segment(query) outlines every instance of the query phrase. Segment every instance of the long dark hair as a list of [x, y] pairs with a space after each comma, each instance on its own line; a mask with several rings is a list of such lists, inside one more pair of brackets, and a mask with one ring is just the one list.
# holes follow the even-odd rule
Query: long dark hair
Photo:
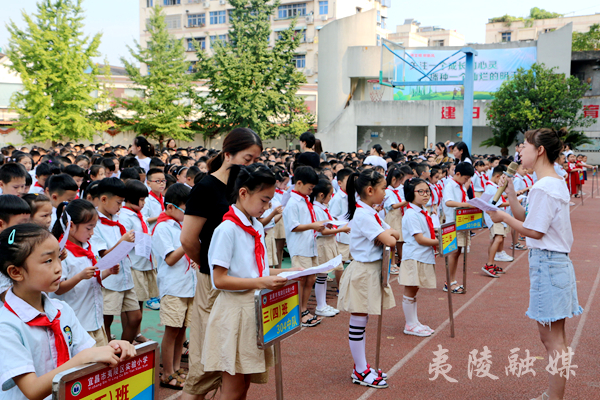
[[566, 136], [568, 133], [568, 129], [562, 127], [558, 132], [550, 128], [540, 128], [540, 129], [525, 131], [525, 140], [537, 148], [543, 145], [548, 159], [550, 163], [554, 163], [558, 157], [564, 146], [564, 142], [562, 141], [561, 136]]
[[439, 141], [436, 145], [436, 147], [443, 151], [443, 156], [444, 158], [448, 156], [447, 152], [447, 148], [445, 144], [446, 143], [440, 142]]
[[355, 194], [361, 196], [366, 188], [370, 186], [375, 186], [381, 182], [384, 178], [381, 174], [373, 169], [366, 169], [359, 173], [353, 173], [348, 178], [347, 184], [348, 210], [347, 218], [350, 220], [352, 219], [356, 210], [356, 203]]
[[234, 155], [256, 144], [262, 152], [263, 147], [261, 139], [252, 129], [246, 128], [234, 128], [226, 137], [223, 142], [222, 151], [217, 155], [209, 160], [208, 159], [207, 166], [210, 173], [214, 173], [223, 165], [225, 152]]
[[149, 157], [153, 157], [155, 153], [155, 149], [154, 148], [148, 141], [145, 137], [141, 136], [137, 136], [134, 141], [135, 145], [141, 148], [141, 151], [144, 156]]
[[52, 229], [52, 234], [58, 239], [64, 232], [62, 225], [66, 227], [68, 222], [67, 212], [71, 218], [71, 222], [76, 225], [92, 221], [94, 217], [98, 215], [96, 209], [92, 203], [86, 200], [81, 199], [77, 199], [68, 203], [66, 202], [59, 204], [56, 211], [57, 215], [57, 219]]
[[471, 156], [468, 147], [465, 142], [460, 141], [460, 142], [455, 143], [454, 147], [457, 149], [462, 151], [461, 157], [462, 158], [456, 162], [459, 163], [457, 162], [462, 162], [467, 158], [471, 159]]

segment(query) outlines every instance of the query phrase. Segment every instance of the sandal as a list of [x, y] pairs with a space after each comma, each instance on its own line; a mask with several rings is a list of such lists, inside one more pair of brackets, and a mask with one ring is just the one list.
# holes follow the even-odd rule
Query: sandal
[[174, 373], [181, 377], [181, 378], [185, 380], [187, 377], [188, 371], [186, 369], [182, 368], [181, 368], [174, 372]]
[[[384, 380], [382, 375], [368, 367], [364, 372], [360, 373], [354, 369], [352, 376], [352, 381], [353, 383], [378, 389], [383, 388], [387, 388], [388, 386], [387, 382]], [[366, 380], [369, 375], [373, 376], [373, 375], [377, 376], [370, 382]]]
[[[443, 291], [446, 292], [448, 291], [447, 282], [444, 283]], [[457, 281], [452, 281], [451, 284], [451, 286], [457, 284]]]
[[463, 285], [459, 285], [451, 290], [451, 293], [454, 294], [464, 294], [464, 287]]
[[141, 334], [141, 333], [137, 335], [134, 340], [138, 343], [144, 343], [149, 341], [149, 339], [145, 337]]
[[[313, 317], [304, 322], [301, 322], [302, 327], [313, 327], [321, 323], [322, 320], [320, 319], [315, 316], [313, 316]], [[304, 317], [310, 315], [310, 311], [306, 310], [302, 312], [301, 316]]]
[[[175, 375], [171, 375], [166, 378], [161, 378], [160, 383], [160, 387], [168, 388], [170, 389], [177, 390], [181, 390], [183, 389], [183, 385], [186, 381], [178, 375], [176, 373]], [[175, 385], [169, 383], [175, 379], [176, 383]]]
[[398, 275], [400, 271], [400, 268], [396, 266], [391, 266], [390, 271], [390, 275]]

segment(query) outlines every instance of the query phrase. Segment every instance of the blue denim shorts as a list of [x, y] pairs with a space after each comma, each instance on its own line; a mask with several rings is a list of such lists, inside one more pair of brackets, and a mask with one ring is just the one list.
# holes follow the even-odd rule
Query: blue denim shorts
[[583, 309], [578, 302], [575, 273], [573, 265], [568, 254], [545, 250], [532, 248], [529, 253], [530, 297], [529, 307], [526, 313], [527, 316], [544, 325], [563, 319], [572, 317], [582, 313]]

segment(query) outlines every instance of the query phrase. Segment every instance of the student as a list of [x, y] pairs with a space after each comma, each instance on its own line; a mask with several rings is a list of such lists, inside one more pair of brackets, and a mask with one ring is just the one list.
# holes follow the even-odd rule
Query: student
[[276, 225], [282, 218], [283, 206], [273, 197], [270, 203], [269, 209], [265, 211], [259, 220], [263, 225], [265, 233], [265, 241], [269, 267], [276, 267], [279, 265], [279, 261], [277, 257], [277, 253], [276, 244], [273, 232]]
[[[127, 231], [122, 224], [118, 222], [117, 217], [125, 196], [125, 185], [116, 177], [102, 179], [98, 186], [98, 205], [97, 209], [99, 218], [90, 241], [94, 253], [100, 257], [104, 257], [123, 241], [134, 242], [134, 230]], [[104, 310], [104, 323], [106, 332], [109, 339], [111, 334], [110, 328], [114, 317], [126, 313], [126, 318], [122, 320], [123, 329], [122, 339], [131, 343], [135, 338], [141, 319], [140, 307], [135, 293], [131, 269], [131, 260], [126, 256], [120, 263], [119, 273], [106, 278], [103, 282]]]
[[[545, 347], [549, 358], [561, 354], [568, 354], [565, 327], [566, 319], [580, 314], [584, 311], [578, 302], [577, 289], [577, 282], [572, 262], [569, 257], [573, 242], [569, 205], [570, 199], [569, 192], [562, 179], [555, 171], [553, 165], [563, 145], [561, 138], [569, 132], [564, 128], [558, 132], [548, 128], [526, 131], [524, 147], [520, 154], [524, 168], [533, 168], [538, 179], [529, 193], [526, 208], [520, 205], [512, 184], [509, 179], [506, 191], [513, 216], [501, 211], [488, 213], [494, 222], [504, 222], [527, 238], [526, 242], [529, 249], [530, 301], [526, 315], [536, 321], [541, 340]], [[563, 399], [567, 379], [564, 375], [552, 373], [549, 377], [549, 388], [537, 399]], [[568, 367], [568, 359], [558, 357], [557, 367], [560, 371]]]
[[134, 180], [142, 182], [141, 181], [141, 177], [138, 171], [133, 167], [129, 168], [125, 168], [121, 172], [120, 178], [126, 185], [129, 180]]
[[[320, 265], [336, 257], [340, 254], [335, 237], [339, 233], [349, 233], [350, 229], [347, 224], [343, 226], [328, 226], [321, 232], [317, 234], [317, 264]], [[310, 199], [313, 204], [317, 220], [333, 220], [328, 208], [333, 192], [333, 187], [330, 181], [326, 179], [320, 179], [310, 195]], [[327, 273], [317, 274], [315, 289], [315, 296], [317, 303], [315, 314], [320, 316], [329, 317], [337, 315], [340, 311], [328, 305], [326, 301], [327, 281]], [[341, 263], [333, 270], [343, 272], [343, 263]]]
[[145, 137], [141, 136], [137, 136], [134, 140], [132, 144], [131, 151], [136, 157], [135, 157], [138, 161], [140, 167], [144, 168], [145, 171], [149, 171], [151, 158], [154, 157], [155, 151], [154, 146], [151, 145]]
[[29, 193], [22, 196], [22, 199], [26, 201], [30, 205], [31, 213], [30, 222], [41, 226], [49, 230], [50, 230], [51, 226], [52, 214], [52, 205], [49, 198], [42, 194], [37, 194]]
[[[129, 180], [125, 185], [125, 190], [124, 194], [125, 204], [119, 214], [118, 221], [124, 226], [127, 231], [133, 231], [139, 234], [149, 235], [150, 231], [141, 211], [148, 196], [148, 190], [145, 184], [137, 180]], [[134, 285], [134, 289], [139, 304], [140, 312], [143, 317], [143, 303], [153, 298], [158, 297], [158, 291], [156, 273], [150, 258], [137, 255], [135, 248], [130, 251], [128, 258], [131, 260], [131, 272]], [[141, 332], [137, 332], [135, 340], [140, 343], [146, 342], [148, 339], [142, 336]]]
[[180, 241], [181, 229], [181, 224], [184, 219], [186, 204], [191, 190], [183, 184], [177, 183], [169, 188], [165, 194], [165, 211], [160, 214], [152, 233], [152, 245], [154, 257], [157, 261], [158, 269], [157, 280], [161, 302], [160, 315], [160, 323], [165, 326], [165, 332], [161, 345], [161, 352], [163, 371], [160, 386], [181, 390], [185, 382], [184, 370], [180, 366], [181, 357], [183, 346], [186, 336], [186, 329], [190, 322], [190, 313], [192, 308], [197, 282], [195, 272], [190, 259], [185, 253]]
[[486, 167], [484, 161], [478, 159], [474, 165], [475, 173], [472, 180], [472, 184], [474, 191], [475, 197], [479, 198], [485, 190], [485, 185], [486, 179], [484, 178], [484, 174]]
[[438, 208], [441, 203], [441, 195], [442, 191], [439, 185], [439, 181], [441, 176], [441, 171], [439, 167], [432, 167], [431, 169], [430, 176], [427, 182], [431, 192], [431, 195], [428, 202], [424, 208], [431, 214], [437, 214], [439, 217], [439, 212]]
[[7, 163], [0, 167], [0, 188], [4, 195], [8, 194], [20, 196], [26, 193], [25, 189], [26, 183], [26, 177], [28, 174], [23, 165], [16, 163]]
[[401, 261], [402, 253], [402, 246], [403, 238], [400, 232], [402, 232], [402, 218], [404, 210], [408, 203], [404, 198], [403, 184], [405, 175], [399, 167], [394, 166], [390, 170], [386, 178], [387, 185], [384, 206], [386, 213], [384, 221], [393, 229], [399, 233], [398, 242], [392, 250], [394, 254], [398, 253], [400, 259], [394, 258], [394, 265], [391, 269], [390, 274], [396, 275], [400, 272], [397, 265]]
[[90, 169], [90, 177], [92, 181], [99, 181], [103, 180], [106, 176], [106, 168], [103, 166], [98, 164], [94, 164]]
[[189, 167], [186, 173], [186, 181], [184, 184], [191, 189], [194, 185], [196, 175], [200, 174], [201, 172], [199, 168], [195, 166], [191, 166], [193, 167]]
[[143, 208], [142, 213], [148, 224], [151, 231], [153, 229], [158, 217], [165, 209], [163, 194], [166, 187], [166, 183], [165, 173], [158, 169], [150, 169], [147, 174], [146, 182], [150, 189], [149, 196], [146, 200]]
[[81, 197], [81, 186], [85, 178], [85, 172], [82, 168], [77, 165], [73, 164], [69, 165], [64, 168], [64, 173], [70, 175], [76, 183], [78, 187], [76, 199]]
[[[95, 266], [96, 259], [89, 242], [98, 219], [98, 214], [94, 206], [86, 200], [77, 199], [69, 203], [61, 203], [57, 211], [61, 217], [55, 224], [52, 230], [53, 235], [60, 241], [65, 233], [64, 228], [69, 224], [69, 232], [65, 248], [68, 254], [62, 263], [62, 273], [59, 288], [49, 296], [63, 301], [71, 306], [82, 326], [95, 341], [98, 347], [108, 345], [108, 338], [104, 329], [103, 310], [102, 281], [111, 275], [118, 273], [118, 266], [100, 272]], [[67, 216], [71, 218], [70, 223]]]
[[0, 273], [12, 281], [13, 287], [7, 292], [5, 305], [0, 311], [0, 344], [3, 397], [13, 399], [42, 399], [51, 396], [53, 377], [63, 371], [90, 363], [102, 363], [115, 367], [118, 363], [136, 355], [135, 348], [125, 341], [112, 341], [106, 346], [94, 348], [95, 342], [87, 333], [68, 303], [49, 298], [45, 293], [52, 293], [60, 287], [62, 272], [58, 242], [49, 231], [35, 224], [21, 224], [0, 233]]
[[417, 303], [416, 294], [420, 288], [435, 289], [436, 285], [434, 248], [439, 242], [436, 235], [432, 219], [424, 208], [431, 196], [431, 190], [426, 181], [418, 178], [406, 182], [404, 186], [404, 196], [409, 203], [403, 217], [402, 229], [405, 240], [403, 247], [402, 259], [400, 267], [399, 284], [404, 286], [403, 309], [406, 321], [404, 334], [422, 337], [431, 336], [435, 331], [428, 326], [420, 323], [417, 314]]
[[[443, 191], [443, 208], [446, 220], [446, 223], [455, 221], [455, 212], [457, 207], [471, 207], [467, 202], [467, 194], [465, 188], [474, 174], [474, 168], [470, 163], [462, 162], [454, 168], [454, 176], [448, 180]], [[452, 293], [459, 294], [464, 294], [464, 287], [455, 281], [458, 260], [462, 251], [456, 251], [448, 255], [448, 258], [451, 283], [444, 283], [444, 291], [451, 290]], [[470, 243], [470, 238], [467, 231], [459, 231], [457, 234], [457, 244], [465, 253]]]
[[[318, 182], [318, 176], [312, 167], [300, 166], [294, 172], [295, 189], [291, 191], [291, 196], [283, 212], [283, 217], [288, 249], [292, 262], [292, 267], [307, 269], [319, 265], [317, 261], [318, 251], [317, 253], [316, 233], [324, 231], [323, 221], [318, 221], [309, 197], [313, 189]], [[308, 309], [308, 300], [317, 277], [314, 274], [301, 281], [301, 303], [302, 326], [313, 327], [320, 323], [321, 319], [311, 314]]]
[[[384, 202], [386, 182], [382, 175], [373, 170], [364, 170], [361, 174], [353, 173], [348, 179], [348, 217], [351, 221], [351, 254], [354, 259], [346, 269], [342, 277], [338, 302], [338, 309], [352, 313], [349, 324], [349, 344], [354, 363], [352, 382], [358, 384], [375, 388], [387, 388], [386, 375], [371, 368], [367, 362], [365, 351], [365, 331], [369, 314], [380, 315], [383, 295], [383, 309], [394, 308], [395, 303], [391, 287], [386, 287], [382, 292], [381, 273], [383, 250], [375, 241], [393, 249], [400, 234], [380, 219], [373, 206]], [[357, 194], [360, 200], [355, 200]]]
[[110, 158], [102, 158], [100, 164], [105, 170], [106, 177], [115, 177], [119, 178], [119, 172], [120, 172], [117, 167], [114, 160]]
[[[568, 155], [568, 166], [566, 170], [568, 174], [568, 178], [572, 197], [579, 197], [581, 192], [582, 184], [579, 174], [584, 169], [576, 163], [576, 155], [572, 153]], [[1, 169], [0, 172], [1, 175]]]
[[50, 199], [52, 206], [52, 214], [51, 227], [53, 227], [57, 219], [56, 210], [59, 204], [63, 202], [69, 202], [75, 199], [77, 195], [78, 187], [76, 183], [72, 177], [66, 174], [61, 174], [57, 175], [53, 175], [46, 181], [45, 194]]
[[[329, 204], [329, 209], [332, 216], [338, 220], [346, 220], [348, 211], [347, 188], [348, 177], [354, 172], [348, 168], [344, 168], [339, 170], [336, 175], [340, 189], [332, 199]], [[350, 234], [348, 233], [341, 232], [336, 235], [336, 239], [339, 251], [342, 256], [342, 260], [345, 265], [351, 262], [350, 250]], [[335, 273], [339, 291], [340, 282], [343, 271], [336, 270]]]
[[265, 249], [263, 226], [257, 219], [263, 213], [274, 196], [275, 182], [274, 174], [265, 165], [255, 164], [248, 167], [242, 167], [235, 182], [233, 197], [234, 204], [225, 215], [223, 221], [214, 232], [209, 251], [209, 261], [213, 288], [219, 293], [209, 317], [205, 340], [202, 350], [202, 363], [206, 371], [222, 371], [222, 399], [245, 399], [253, 375], [264, 374], [273, 364], [273, 356], [272, 349], [262, 350], [256, 347], [256, 319], [254, 315], [254, 289], [280, 289], [288, 280], [275, 275], [282, 270], [268, 268]]
[[[277, 268], [281, 268], [285, 244], [285, 230], [283, 218], [280, 218], [276, 223], [273, 229], [273, 234], [275, 241], [277, 262], [278, 260]], [[280, 204], [282, 203], [283, 196], [287, 189], [287, 186], [290, 181], [289, 173], [284, 169], [278, 168], [274, 170], [276, 181], [274, 200]]]
[[179, 183], [185, 184], [187, 181], [187, 172], [189, 169], [189, 167], [185, 166], [183, 166], [178, 168], [175, 174], [178, 184]]

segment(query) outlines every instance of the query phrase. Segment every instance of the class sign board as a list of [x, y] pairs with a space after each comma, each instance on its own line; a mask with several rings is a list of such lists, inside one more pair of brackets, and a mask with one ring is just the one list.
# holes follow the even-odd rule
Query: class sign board
[[483, 211], [477, 208], [456, 208], [456, 230], [459, 231], [468, 230], [483, 229]]
[[137, 356], [118, 364], [116, 367], [108, 367], [104, 364], [92, 364], [67, 370], [55, 376], [53, 383], [53, 400], [154, 400], [156, 396], [156, 383], [158, 382], [157, 353], [158, 344], [152, 341], [136, 346]]
[[299, 299], [299, 283], [296, 281], [291, 281], [287, 285], [277, 290], [257, 290], [255, 293], [255, 304], [257, 323], [257, 340], [258, 348], [263, 349], [301, 330], [301, 323]]
[[456, 233], [457, 231], [455, 223], [451, 222], [443, 225], [441, 227], [440, 243], [441, 255], [445, 256], [457, 250], [458, 250]]

